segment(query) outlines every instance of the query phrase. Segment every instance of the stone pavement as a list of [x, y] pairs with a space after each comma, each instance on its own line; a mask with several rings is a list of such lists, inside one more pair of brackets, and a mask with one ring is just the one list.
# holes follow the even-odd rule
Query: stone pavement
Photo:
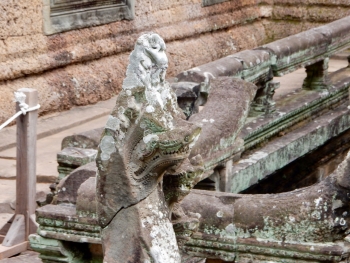
[[42, 260], [38, 257], [38, 253], [29, 250], [20, 254], [20, 255], [5, 259], [1, 260], [0, 259], [1, 263], [42, 263]]
[[[72, 109], [68, 111], [44, 116], [39, 118], [38, 125], [37, 158], [37, 191], [49, 192], [49, 185], [54, 182], [58, 174], [57, 169], [56, 155], [61, 149], [61, 142], [64, 137], [70, 135], [105, 126], [107, 118], [115, 103], [116, 98], [114, 97], [106, 101], [100, 102], [94, 105], [78, 107]], [[15, 126], [3, 129], [0, 133], [0, 228], [10, 218], [14, 211], [15, 193], [15, 172], [16, 168], [15, 145]], [[290, 74], [274, 79], [281, 82], [281, 88], [276, 91], [275, 99], [286, 95], [296, 89], [300, 88], [305, 77], [305, 69], [300, 69]], [[6, 263], [33, 262], [31, 263], [41, 262], [36, 253], [32, 252], [25, 252], [19, 256], [6, 259], [0, 261]], [[348, 65], [346, 54], [330, 61], [329, 73]]]

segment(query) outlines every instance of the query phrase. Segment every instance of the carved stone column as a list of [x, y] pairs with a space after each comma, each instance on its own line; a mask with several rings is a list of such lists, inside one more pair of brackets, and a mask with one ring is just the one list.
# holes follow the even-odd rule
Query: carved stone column
[[263, 114], [267, 115], [275, 111], [276, 110], [275, 105], [275, 101], [273, 100], [273, 96], [275, 92], [275, 90], [279, 88], [280, 86], [280, 82], [274, 81], [269, 81], [271, 82], [267, 82], [264, 88], [258, 90], [255, 98], [254, 101], [251, 106], [251, 110], [250, 114], [251, 116], [255, 116]]
[[329, 58], [325, 58], [325, 59], [306, 67], [306, 72], [307, 76], [304, 80], [303, 85], [303, 89], [316, 90], [326, 89], [328, 85], [329, 80], [328, 79], [328, 70]]

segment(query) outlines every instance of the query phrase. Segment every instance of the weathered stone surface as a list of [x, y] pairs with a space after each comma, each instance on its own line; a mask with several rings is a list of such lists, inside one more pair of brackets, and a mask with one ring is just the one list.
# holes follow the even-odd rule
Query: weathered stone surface
[[185, 254], [185, 255], [182, 256], [182, 261], [185, 263], [219, 263], [215, 261], [208, 261], [208, 259], [196, 257], [193, 257]]
[[102, 2], [103, 3], [97, 2], [93, 1], [80, 1], [71, 2], [67, 1], [59, 2], [44, 1], [43, 12], [44, 28], [44, 32], [48, 35], [65, 31], [100, 25], [125, 19], [130, 20], [134, 18], [134, 14], [135, 2], [132, 0], [114, 2], [116, 1]]
[[28, 250], [28, 251], [23, 252], [15, 257], [8, 258], [6, 259], [1, 259], [2, 263], [29, 263], [27, 262], [34, 263], [42, 263], [42, 261], [39, 257], [39, 254], [36, 252]]
[[195, 102], [198, 101], [198, 96], [200, 96], [200, 86], [198, 83], [192, 82], [174, 82], [176, 83], [171, 83], [171, 86], [173, 90], [174, 90], [177, 97], [177, 102], [179, 106], [182, 110], [188, 119], [193, 113], [197, 113], [199, 111], [199, 107], [198, 103]]
[[274, 57], [272, 67], [276, 76], [281, 76], [294, 70], [297, 68], [310, 65], [325, 59], [348, 45], [350, 37], [349, 30], [346, 28], [350, 21], [350, 17], [346, 17], [326, 25], [284, 38], [280, 40], [264, 45], [260, 48], [268, 50], [271, 52], [271, 56]]
[[42, 18], [41, 14], [42, 8], [42, 0], [35, 0], [30, 2], [24, 1], [18, 1], [15, 3], [9, 0], [5, 0], [1, 2], [0, 13], [0, 39], [2, 40], [14, 36], [18, 37], [37, 34], [41, 33], [42, 25]]
[[[84, 48], [75, 47], [65, 53], [69, 57], [70, 52], [74, 52], [76, 57], [80, 51], [84, 61], [89, 60], [83, 64], [75, 64], [36, 75], [30, 74], [39, 73], [35, 70], [29, 69], [20, 75], [30, 75], [30, 77], [22, 78], [18, 78], [1, 84], [2, 95], [0, 101], [0, 117], [4, 119], [14, 113], [14, 109], [7, 104], [13, 99], [12, 91], [25, 86], [38, 88], [41, 107], [39, 114], [43, 115], [49, 112], [66, 110], [76, 105], [84, 105], [96, 103], [97, 101], [107, 99], [119, 92], [127, 63], [127, 56], [124, 52], [127, 48], [121, 52], [118, 50], [116, 54], [98, 59], [90, 56], [93, 49], [101, 49], [101, 47], [92, 46]], [[168, 48], [173, 55], [173, 59], [169, 65], [169, 74], [173, 76], [186, 68], [205, 63], [218, 57], [227, 55], [234, 52], [232, 45], [233, 39], [239, 39], [240, 35], [234, 33], [230, 34], [218, 32], [219, 36], [204, 35], [202, 40], [194, 39], [181, 40], [170, 43]], [[19, 67], [27, 64], [22, 64], [10, 66], [6, 64], [2, 72], [14, 73], [22, 71]], [[247, 25], [247, 30], [254, 30], [254, 34], [262, 34], [263, 30], [262, 25]], [[120, 45], [131, 46], [136, 36], [127, 39], [127, 43], [121, 39], [114, 40]], [[63, 65], [67, 63], [64, 54], [62, 55], [57, 55], [57, 59]], [[46, 63], [37, 68], [46, 68], [52, 63], [49, 61], [42, 61]], [[103, 46], [114, 47], [114, 43], [112, 40], [107, 43], [103, 43]], [[224, 48], [213, 52], [218, 45]], [[256, 42], [252, 47], [260, 44], [263, 42]], [[111, 51], [107, 51], [106, 56], [110, 54]], [[57, 61], [53, 58], [52, 64]], [[261, 37], [255, 36], [260, 41]], [[186, 46], [186, 52], [182, 48]], [[260, 31], [255, 29], [260, 27]], [[246, 43], [243, 39], [241, 43]], [[186, 57], [185, 61], [182, 56]]]
[[[185, 212], [195, 212], [201, 215], [198, 235], [193, 236], [194, 240], [189, 242], [185, 250], [199, 256], [205, 256], [210, 255], [211, 251], [215, 251], [216, 243], [244, 244], [246, 239], [249, 244], [253, 238], [258, 242], [271, 242], [268, 247], [273, 247], [272, 243], [283, 242], [281, 249], [290, 249], [298, 243], [299, 248], [294, 253], [285, 253], [283, 258], [317, 259], [327, 261], [327, 251], [317, 247], [328, 242], [342, 241], [347, 236], [349, 217], [348, 212], [349, 198], [347, 193], [350, 188], [348, 177], [349, 154], [346, 159], [332, 175], [320, 183], [309, 187], [285, 193], [270, 195], [239, 195], [201, 191], [194, 191], [184, 199], [182, 206]], [[329, 243], [329, 250], [333, 250], [333, 261], [337, 262], [346, 257], [350, 247], [346, 244], [337, 247], [336, 243]], [[205, 250], [200, 249], [195, 253], [197, 247], [201, 247], [199, 240], [214, 240], [213, 248]], [[246, 251], [242, 248], [235, 247], [235, 255], [249, 253], [253, 259], [262, 251]], [[229, 256], [229, 251], [233, 251], [227, 245], [224, 255]], [[272, 257], [279, 255], [271, 251], [266, 254]], [[310, 255], [307, 250], [307, 246], [314, 246]], [[306, 250], [304, 255], [296, 255], [303, 250], [304, 245]]]
[[[104, 253], [104, 262], [139, 262], [152, 261], [177, 263], [181, 261], [177, 246], [174, 231], [169, 220], [170, 211], [168, 205], [165, 201], [162, 187], [163, 175], [169, 169], [180, 166], [187, 158], [200, 133], [200, 128], [193, 123], [184, 120], [185, 116], [179, 108], [176, 101], [176, 96], [165, 78], [168, 61], [165, 51], [166, 47], [164, 41], [158, 34], [148, 33], [140, 36], [131, 55], [122, 89], [116, 101], [116, 105], [108, 119], [98, 149], [98, 154], [96, 159], [97, 169], [96, 195], [97, 199], [97, 213], [102, 232], [102, 241]], [[130, 244], [123, 241], [130, 240]]]
[[328, 38], [330, 43], [327, 47], [327, 51], [332, 54], [338, 51], [343, 49], [347, 42], [349, 42], [350, 36], [348, 28], [347, 30], [347, 25], [348, 25], [350, 21], [350, 17], [346, 17], [341, 19], [336, 23], [331, 23], [327, 24], [327, 28], [326, 26], [321, 26], [313, 30], [324, 35]]
[[338, 105], [348, 99], [348, 90], [350, 78], [350, 72], [349, 68], [344, 68], [330, 74], [329, 75], [330, 86], [328, 87], [328, 91], [307, 90], [301, 89], [295, 90], [293, 95], [281, 98], [280, 100], [276, 101], [276, 113], [266, 118], [258, 117], [260, 118], [251, 119], [242, 130], [242, 137], [245, 141], [245, 148], [248, 149], [266, 141], [276, 135], [281, 131], [286, 130], [297, 123], [301, 123], [302, 121], [311, 117], [312, 116], [316, 117], [321, 112], [327, 111]]
[[95, 158], [97, 154], [97, 150], [95, 149], [87, 149], [75, 147], [68, 147], [60, 151], [57, 155], [58, 168], [57, 169], [59, 174], [58, 177], [57, 183], [63, 178], [65, 177], [72, 172], [77, 168], [81, 166], [89, 163], [95, 160]]
[[77, 214], [76, 207], [72, 205], [54, 205], [50, 204], [36, 210], [36, 221], [39, 223], [38, 234], [39, 235], [45, 238], [61, 240], [80, 243], [84, 243], [101, 244], [101, 237], [100, 239], [101, 229], [99, 225], [98, 226], [97, 218], [92, 215], [96, 215], [96, 209], [85, 215], [91, 215], [91, 217], [84, 217], [82, 218]]
[[176, 80], [180, 82], [194, 82], [196, 83], [207, 82], [211, 79], [219, 77], [227, 76], [238, 77], [243, 69], [243, 67], [239, 60], [232, 55], [225, 57], [191, 69], [185, 71], [176, 76]]
[[278, 138], [256, 151], [252, 151], [249, 155], [244, 156], [233, 168], [230, 177], [231, 184], [227, 191], [235, 193], [240, 192], [257, 183], [275, 171], [285, 166], [300, 157], [312, 151], [334, 137], [340, 134], [350, 128], [350, 121], [347, 106], [343, 106], [321, 117], [317, 118], [306, 125], [287, 134], [282, 137]]
[[[283, 192], [291, 191], [318, 183], [335, 171], [338, 166], [345, 158], [350, 148], [350, 130], [346, 130], [339, 135], [329, 140], [321, 146], [286, 165], [282, 168], [275, 171], [264, 179], [259, 181], [260, 182], [240, 193], [249, 194], [282, 193]], [[298, 170], [298, 173], [293, 172]]]
[[[120, 65], [125, 65], [124, 58], [122, 54], [120, 58], [111, 57], [103, 59], [99, 61], [93, 61], [84, 65], [74, 65], [68, 68], [63, 68], [53, 72], [47, 72], [40, 75], [17, 79], [13, 81], [1, 84], [0, 115], [3, 120], [7, 116], [14, 115], [15, 108], [7, 104], [13, 100], [13, 90], [16, 90], [24, 86], [33, 87], [38, 90], [40, 104], [41, 106], [39, 113], [41, 115], [54, 111], [61, 111], [69, 109], [75, 105], [81, 106], [98, 102], [100, 100], [105, 100], [116, 94], [119, 90], [117, 77], [124, 74], [125, 70], [121, 71]], [[112, 71], [110, 67], [115, 68]]]
[[166, 171], [164, 175], [163, 185], [163, 189], [166, 201], [168, 205], [172, 211], [172, 218], [175, 219], [182, 216], [178, 214], [182, 212], [177, 209], [179, 205], [174, 203], [180, 203], [182, 200], [193, 188], [201, 179], [202, 174], [204, 171], [203, 167], [204, 163], [200, 155], [197, 155], [190, 159], [191, 160], [186, 159], [182, 162], [180, 166], [172, 168]]
[[161, 34], [168, 43], [168, 47], [173, 59], [169, 64], [169, 75], [174, 76], [184, 70], [231, 54], [237, 51], [256, 47], [267, 42], [343, 17], [349, 14], [349, 5], [346, 1], [314, 0], [300, 5], [299, 2], [263, 0], [259, 1], [228, 1], [203, 8], [201, 0], [182, 0], [175, 3], [169, 0], [148, 2], [144, 0], [137, 2], [135, 9], [135, 20], [125, 21], [67, 32], [47, 37], [42, 32], [43, 17], [42, 13], [43, 1], [37, 0], [28, 3], [24, 1], [16, 2], [6, 1], [1, 5], [0, 44], [0, 80], [5, 81], [0, 84], [2, 92], [0, 100], [0, 123], [12, 115], [13, 109], [9, 104], [12, 97], [12, 91], [24, 86], [38, 89], [41, 103], [40, 114], [68, 109], [75, 105], [85, 105], [109, 98], [119, 91], [126, 66], [126, 52], [130, 51], [139, 34], [151, 28]]
[[[348, 92], [350, 72], [348, 68], [345, 68], [330, 74], [330, 82], [332, 87], [326, 92], [323, 91], [297, 90], [287, 96], [276, 101], [276, 105], [277, 111], [267, 118], [262, 116], [249, 119], [242, 130], [241, 134], [245, 141], [245, 152], [239, 162], [234, 165], [229, 177], [232, 184], [225, 190], [237, 193], [245, 190], [276, 171], [284, 167], [298, 158], [316, 149], [335, 137], [346, 131], [350, 126], [348, 115]], [[321, 111], [323, 116], [318, 116]], [[259, 149], [253, 149], [260, 145]]]
[[228, 0], [203, 0], [203, 6], [208, 6], [213, 5], [227, 1], [230, 1]]
[[[216, 30], [235, 26], [253, 18], [258, 18], [259, 7], [249, 7], [255, 1], [247, 1], [243, 3], [232, 1], [204, 9], [201, 6], [201, 0], [193, 2], [183, 1], [175, 3], [154, 2], [150, 5], [142, 1], [136, 5], [136, 18], [131, 22], [117, 22], [103, 26], [67, 32], [63, 34], [46, 37], [41, 33], [42, 15], [42, 1], [29, 4], [24, 2], [18, 5], [9, 2], [4, 5], [7, 10], [1, 13], [6, 16], [0, 21], [9, 21], [0, 28], [0, 60], [0, 80], [13, 80], [1, 84], [2, 95], [0, 101], [0, 120], [4, 120], [13, 114], [13, 108], [8, 106], [12, 96], [12, 91], [24, 86], [38, 88], [41, 106], [40, 114], [68, 109], [74, 105], [85, 105], [109, 98], [118, 92], [124, 75], [127, 61], [125, 52], [129, 52], [140, 32], [147, 30], [151, 27], [156, 30], [168, 40], [171, 54], [175, 54], [174, 61], [170, 62], [169, 74], [174, 75], [186, 68], [205, 63], [215, 58], [230, 54], [236, 50], [235, 42], [240, 40], [240, 34], [220, 32]], [[257, 25], [243, 26], [255, 35], [254, 46], [263, 43], [263, 27], [260, 21]], [[22, 21], [30, 21], [26, 24], [33, 26], [34, 31], [29, 30], [29, 26], [24, 27]], [[200, 34], [202, 39], [191, 39], [194, 34]], [[246, 47], [246, 40], [241, 40], [242, 48]], [[216, 37], [205, 33], [215, 31]], [[183, 49], [184, 44], [189, 52], [185, 53]], [[213, 20], [208, 24], [208, 14]], [[239, 9], [248, 7], [244, 13]], [[226, 11], [233, 10], [233, 14]]]
[[327, 48], [331, 41], [332, 40], [323, 35], [313, 30], [310, 30], [267, 44], [261, 47], [271, 52], [271, 56], [275, 56], [276, 63], [272, 64], [274, 75], [281, 76], [303, 66], [312, 64], [320, 60], [320, 56], [324, 56], [327, 52]]
[[271, 62], [270, 55], [267, 51], [261, 50], [246, 50], [200, 66], [183, 72], [176, 76], [175, 80], [179, 81], [178, 86], [189, 81], [200, 84], [199, 92], [197, 92], [199, 98], [197, 100], [195, 104], [199, 106], [203, 105], [206, 101], [208, 95], [209, 81], [221, 77], [237, 77], [253, 83], [261, 87], [265, 87], [266, 82], [272, 79], [273, 75], [271, 69]]
[[[238, 258], [245, 260], [252, 259], [256, 262], [278, 262], [282, 260], [289, 263], [296, 262], [343, 262], [348, 256], [350, 246], [342, 241], [347, 235], [349, 217], [348, 213], [349, 199], [347, 193], [350, 188], [348, 170], [350, 153], [347, 158], [330, 177], [316, 185], [286, 193], [269, 195], [244, 195], [194, 190], [184, 200], [182, 206], [186, 213], [198, 213], [199, 230], [182, 246], [183, 250], [193, 256], [224, 260], [233, 262]], [[51, 238], [55, 235], [64, 240], [69, 239], [76, 242], [92, 242], [90, 236], [97, 230], [92, 228], [96, 221], [90, 220], [90, 226], [86, 225], [84, 232], [80, 231], [71, 232], [70, 236], [60, 234], [47, 226], [57, 224], [57, 228], [70, 224], [71, 229], [77, 227], [74, 208], [65, 206], [60, 207], [50, 205], [39, 209], [37, 215], [41, 223], [39, 232]], [[129, 207], [133, 210], [129, 215], [137, 215], [141, 212], [148, 214], [152, 217], [154, 211], [142, 209], [148, 205], [141, 207]], [[126, 220], [114, 221], [119, 223], [134, 222], [136, 216], [132, 216]], [[124, 233], [136, 237], [134, 229], [130, 229]], [[118, 226], [118, 231], [123, 232], [129, 225]], [[158, 199], [162, 194], [157, 191], [152, 193]], [[113, 243], [116, 236], [108, 235], [108, 239]], [[139, 223], [135, 222], [141, 230], [145, 230]], [[58, 222], [50, 222], [49, 217]], [[99, 242], [99, 236], [93, 242]], [[81, 237], [82, 232], [86, 237]]]
[[265, 44], [293, 35], [297, 34], [303, 31], [311, 29], [323, 25], [323, 23], [315, 21], [315, 22], [305, 20], [301, 21], [298, 23], [292, 23], [295, 21], [285, 20], [266, 20], [264, 24], [265, 24], [266, 33], [267, 37], [267, 40]]
[[75, 168], [91, 162], [94, 161], [95, 157], [96, 157], [97, 151], [93, 149], [86, 149], [74, 147], [67, 147], [57, 154], [57, 162], [63, 166]]
[[[154, 191], [146, 198], [135, 205], [122, 209], [112, 220], [107, 228], [102, 229], [101, 235], [105, 251], [104, 262], [113, 262], [117, 263], [130, 262], [181, 262], [177, 244], [170, 220], [169, 215], [164, 211], [169, 211], [166, 206], [162, 191], [157, 186], [158, 190]], [[140, 237], [142, 237], [142, 241], [140, 243]]]
[[[95, 176], [91, 176], [80, 185], [78, 190], [77, 193], [76, 202], [77, 214], [82, 218], [96, 218], [97, 220], [97, 209], [96, 188], [96, 180]], [[90, 164], [94, 165], [95, 175], [97, 170], [95, 163]]]
[[61, 180], [57, 186], [57, 198], [56, 200], [57, 204], [66, 203], [71, 204], [75, 204], [77, 199], [78, 194], [78, 190], [82, 183], [86, 181], [88, 178], [97, 176], [95, 175], [97, 170], [95, 162], [91, 162], [80, 167], [76, 169], [71, 173], [67, 176]]
[[205, 170], [211, 170], [220, 163], [228, 160], [234, 154], [244, 149], [242, 143], [237, 143], [236, 139], [242, 128], [248, 115], [250, 102], [254, 99], [257, 88], [254, 84], [239, 79], [228, 77], [222, 77], [211, 81], [211, 87], [209, 92], [208, 101], [200, 112], [190, 117], [189, 121], [194, 122], [202, 123], [202, 132], [191, 152], [191, 157], [200, 154], [203, 158]]
[[[77, 242], [99, 242], [99, 224], [102, 226], [102, 240], [115, 244], [112, 226], [123, 224], [117, 229], [121, 231], [124, 223], [115, 219], [121, 215], [134, 219], [129, 221], [136, 226], [130, 231], [134, 237], [138, 228], [143, 229], [139, 232], [146, 241], [146, 248], [166, 251], [170, 247], [157, 245], [159, 240], [169, 239], [172, 261], [177, 262], [178, 256], [171, 230], [165, 238], [160, 235], [153, 237], [150, 228], [141, 228], [143, 222], [134, 218], [141, 213], [152, 217], [157, 214], [159, 220], [152, 220], [157, 228], [168, 227], [169, 220], [162, 220], [164, 215], [169, 215], [164, 201], [160, 182], [165, 170], [176, 170], [190, 179], [198, 170], [186, 168], [183, 171], [171, 168], [168, 163], [163, 165], [163, 161], [171, 159], [174, 163], [193, 168], [201, 162], [199, 158], [192, 163], [187, 159], [188, 153], [182, 155], [180, 152], [195, 141], [198, 134], [198, 128], [183, 120], [174, 103], [174, 95], [167, 97], [168, 85], [164, 80], [167, 61], [162, 53], [158, 58], [157, 52], [164, 51], [163, 43], [154, 34], [150, 41], [153, 48], [134, 56], [134, 60], [128, 68], [124, 86], [117, 104], [108, 121], [101, 141], [97, 163], [99, 171], [97, 185], [97, 212], [102, 219], [106, 215], [111, 218], [110, 225], [96, 221], [96, 212], [83, 214], [75, 211], [75, 207], [50, 206], [38, 211], [38, 220], [41, 225], [38, 233], [44, 236]], [[296, 192], [272, 196], [240, 196], [206, 192], [201, 196], [208, 196], [208, 203], [197, 200], [192, 208], [202, 211], [202, 206], [209, 206], [203, 217], [196, 216], [196, 220], [184, 222], [178, 221], [174, 227], [191, 234], [185, 239], [185, 250], [192, 255], [202, 257], [215, 257], [232, 261], [237, 259], [237, 253], [241, 253], [244, 260], [252, 253], [256, 262], [273, 261], [280, 257], [287, 258], [286, 262], [291, 262], [297, 258], [302, 261], [340, 261], [348, 256], [349, 247], [340, 243], [346, 234], [348, 215], [343, 213], [348, 210], [348, 189], [347, 180], [339, 180], [340, 188], [335, 175], [316, 186]], [[257, 86], [227, 77], [214, 79], [213, 91], [216, 86], [228, 87], [235, 81], [248, 85], [248, 90], [240, 91], [239, 95], [245, 98], [240, 101], [242, 115], [245, 119], [247, 104], [254, 95]], [[348, 92], [333, 92], [340, 90], [336, 85], [326, 94], [311, 93], [300, 101], [311, 101], [318, 105], [329, 101], [340, 102]], [[82, 198], [78, 200], [82, 208], [94, 209], [94, 197], [90, 194], [94, 178], [90, 178], [79, 189]], [[125, 244], [118, 244], [117, 252], [123, 246], [124, 251], [141, 251], [146, 258], [156, 256], [143, 251], [139, 244], [125, 249]], [[212, 112], [210, 105], [215, 105], [210, 96], [202, 112], [208, 116], [217, 116], [218, 112]], [[172, 116], [163, 111], [161, 98], [166, 98], [163, 105], [174, 106]], [[219, 149], [208, 147], [203, 142], [203, 151], [207, 156]], [[105, 254], [112, 258], [119, 258], [110, 247], [104, 248]], [[229, 133], [236, 137], [236, 131], [242, 129], [237, 117], [234, 130]], [[110, 203], [101, 200], [106, 192], [112, 197]], [[151, 208], [148, 202], [153, 202], [155, 198], [161, 201]], [[209, 138], [221, 147], [219, 138], [211, 138], [209, 133]], [[220, 122], [225, 134], [227, 125], [222, 119]], [[147, 175], [150, 170], [155, 171], [150, 181]], [[115, 177], [109, 181], [105, 179], [107, 173]], [[119, 200], [117, 196], [128, 197], [131, 192], [131, 198]], [[167, 157], [159, 157], [156, 153], [166, 153]], [[124, 183], [117, 180], [120, 175], [125, 178]], [[230, 145], [230, 149], [237, 149], [233, 141]], [[195, 212], [188, 210], [190, 219]], [[211, 227], [217, 221], [219, 227]], [[320, 97], [310, 99], [315, 94]], [[271, 218], [264, 214], [267, 210]], [[309, 109], [307, 105], [300, 110]], [[313, 111], [320, 109], [312, 106]], [[199, 231], [193, 235], [199, 225]], [[135, 138], [125, 143], [126, 139]], [[174, 128], [178, 123], [180, 128]], [[150, 239], [154, 238], [156, 245]], [[138, 182], [132, 185], [133, 180]], [[129, 168], [129, 173], [124, 172]], [[274, 210], [274, 204], [278, 210]]]
[[[32, 248], [40, 252], [40, 256], [43, 260], [38, 262], [84, 262], [86, 258], [88, 250], [86, 245], [81, 245], [70, 242], [66, 242], [59, 240], [43, 238], [43, 237], [35, 235], [30, 235], [30, 240]], [[52, 253], [54, 249], [55, 253]]]
[[273, 100], [273, 96], [275, 92], [275, 90], [279, 88], [280, 87], [280, 83], [275, 81], [271, 81], [266, 83], [264, 87], [258, 90], [250, 109], [249, 116], [255, 116], [263, 114], [263, 115], [267, 116], [269, 115], [276, 110], [275, 104], [276, 105], [275, 101]]
[[342, 5], [339, 1], [317, 1], [317, 0], [312, 3], [308, 3], [302, 2], [302, 5], [298, 4], [299, 0], [292, 3], [290, 0], [289, 3], [279, 1], [275, 2], [275, 4], [272, 15], [273, 19], [278, 20], [305, 21], [314, 21], [321, 22], [325, 23], [333, 21], [349, 15], [349, 9], [348, 11], [349, 4], [347, 3]]
[[303, 88], [306, 89], [310, 89], [327, 90], [329, 85], [330, 85], [328, 75], [328, 70], [329, 58], [326, 58], [322, 60], [310, 65], [305, 67], [307, 76], [304, 80], [303, 84]]
[[97, 149], [103, 129], [104, 128], [99, 128], [76, 134], [65, 137], [62, 141], [61, 146], [62, 151], [64, 148], [71, 147], [75, 147], [89, 149]]
[[231, 55], [240, 61], [243, 67], [240, 77], [245, 80], [253, 83], [260, 86], [260, 85], [264, 87], [266, 82], [272, 79], [273, 75], [271, 71], [271, 57], [269, 53], [265, 51], [261, 50], [246, 50]]

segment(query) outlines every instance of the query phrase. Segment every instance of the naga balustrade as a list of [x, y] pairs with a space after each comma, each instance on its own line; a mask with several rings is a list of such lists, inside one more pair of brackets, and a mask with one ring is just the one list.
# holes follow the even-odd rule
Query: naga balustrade
[[[185, 71], [176, 76], [173, 86], [178, 89], [196, 91], [198, 98], [191, 109], [187, 104], [186, 112], [197, 113], [200, 106], [205, 105], [210, 89], [210, 81], [220, 77], [227, 76], [244, 79], [257, 85], [258, 89], [254, 100], [251, 104], [250, 115], [240, 135], [244, 142], [244, 147], [241, 147], [241, 154], [255, 149], [284, 133], [294, 129], [300, 123], [313, 121], [316, 117], [328, 112], [348, 100], [348, 91], [350, 80], [349, 67], [328, 74], [328, 63], [330, 57], [340, 51], [350, 47], [350, 15], [340, 20], [281, 39], [256, 48], [252, 50], [245, 50]], [[296, 142], [297, 146], [283, 151], [273, 152], [277, 157], [271, 158], [262, 164], [256, 162], [256, 158], [260, 159], [262, 156], [255, 156], [251, 159], [247, 158], [237, 165], [232, 166], [233, 162], [237, 161], [237, 154], [226, 159], [221, 159], [218, 163], [218, 168], [211, 177], [216, 189], [236, 193], [243, 191], [276, 170], [281, 168], [294, 160], [324, 144], [328, 140], [350, 128], [350, 121], [343, 112], [337, 120], [331, 119], [334, 127], [328, 127], [322, 132], [329, 134], [320, 140], [314, 140], [309, 148], [302, 149], [304, 142]], [[276, 78], [292, 72], [302, 67], [306, 69], [306, 77], [301, 88], [287, 98], [283, 98], [278, 101], [273, 100], [274, 91], [281, 86]], [[285, 160], [281, 161], [276, 160], [278, 156], [287, 156]], [[267, 158], [272, 157], [268, 149], [266, 154]], [[292, 151], [296, 152], [292, 157], [287, 154]], [[251, 166], [249, 162], [255, 162]]]
[[[206, 160], [206, 175], [215, 170], [221, 178], [217, 189], [224, 191], [231, 190], [227, 185], [235, 184], [235, 179], [232, 173], [240, 154], [275, 136], [278, 132], [283, 131], [306, 119], [323, 114], [331, 108], [346, 102], [350, 80], [349, 67], [327, 75], [328, 58], [337, 52], [350, 46], [350, 16], [329, 24], [264, 45], [253, 50], [246, 50], [183, 72], [176, 77], [176, 82], [172, 84], [179, 98], [184, 98], [189, 101], [183, 104], [188, 114], [189, 121], [193, 118], [202, 118], [204, 123], [215, 122], [218, 115], [211, 120], [211, 115], [214, 111], [209, 110], [205, 119], [206, 108], [220, 102], [215, 100], [211, 93], [220, 95], [214, 87], [223, 79], [229, 83], [228, 77], [240, 78], [253, 83], [258, 87], [255, 99], [252, 105], [255, 124], [246, 122], [254, 128], [249, 131], [243, 128], [240, 137], [227, 144], [219, 140], [216, 146], [222, 150], [222, 156], [215, 155], [212, 160]], [[348, 173], [350, 156], [348, 156], [335, 173], [317, 185], [287, 193], [272, 195], [244, 195], [197, 190], [192, 191], [183, 201], [182, 206], [185, 211], [194, 214], [198, 213], [199, 227], [192, 236], [180, 235], [180, 246], [190, 258], [183, 257], [183, 262], [203, 262], [199, 258], [218, 259], [228, 262], [347, 262], [350, 250], [348, 224], [349, 184]], [[97, 223], [95, 181], [96, 166], [88, 164], [74, 171], [60, 183], [60, 187], [68, 190], [59, 193], [56, 199], [56, 204], [47, 205], [37, 210], [37, 217], [39, 224], [38, 235], [31, 235], [31, 246], [41, 253], [42, 262], [79, 262], [85, 258], [85, 262], [100, 262], [102, 258], [100, 228]], [[272, 79], [300, 68], [305, 66], [307, 75], [302, 90], [294, 96], [295, 101], [285, 105], [272, 101], [273, 91], [280, 85]], [[349, 110], [345, 109], [339, 115], [339, 121], [328, 139], [350, 128]], [[227, 141], [242, 128], [235, 126], [236, 130], [227, 135]], [[201, 105], [205, 108], [198, 113], [200, 117], [193, 117], [198, 110]], [[76, 175], [72, 188], [66, 188]]]

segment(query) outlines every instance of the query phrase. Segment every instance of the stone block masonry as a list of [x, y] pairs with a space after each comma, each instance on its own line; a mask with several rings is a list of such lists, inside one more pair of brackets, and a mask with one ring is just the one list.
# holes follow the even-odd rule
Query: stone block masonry
[[[0, 123], [13, 114], [13, 110], [9, 105], [13, 90], [23, 87], [33, 87], [38, 89], [41, 106], [40, 114], [69, 109], [73, 106], [92, 104], [109, 98], [119, 92], [127, 63], [127, 53], [131, 51], [134, 41], [143, 31], [154, 31], [163, 36], [168, 45], [167, 51], [171, 60], [168, 71], [170, 77], [184, 70], [228, 55], [244, 49], [249, 49], [289, 34], [293, 34], [314, 26], [348, 15], [350, 3], [343, 1], [336, 6], [329, 0], [318, 4], [317, 0], [301, 4], [293, 1], [262, 0], [228, 1], [205, 7], [201, 0], [159, 1], [139, 0], [135, 5], [135, 18], [131, 21], [121, 21], [95, 27], [86, 28], [48, 36], [43, 35], [43, 0], [13, 2], [4, 0], [0, 7]], [[325, 19], [326, 10], [334, 10], [328, 15]], [[290, 16], [285, 9], [296, 15]], [[304, 10], [308, 10], [307, 17]]]

